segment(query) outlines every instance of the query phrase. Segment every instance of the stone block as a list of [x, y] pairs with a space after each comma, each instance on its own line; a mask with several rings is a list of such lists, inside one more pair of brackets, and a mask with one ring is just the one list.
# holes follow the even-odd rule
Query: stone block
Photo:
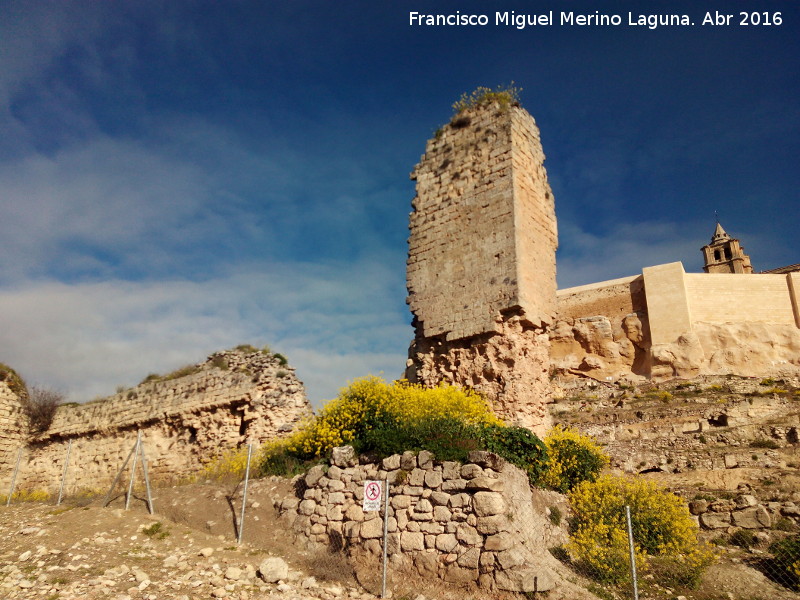
[[417, 458], [414, 452], [406, 451], [401, 455], [400, 466], [403, 470], [407, 471], [411, 471], [417, 467]]
[[504, 487], [502, 480], [490, 478], [485, 476], [479, 476], [467, 482], [466, 487], [467, 490], [501, 491], [503, 491]]
[[483, 542], [483, 537], [476, 528], [466, 523], [459, 523], [457, 527], [456, 534], [457, 539], [468, 546], [472, 546], [481, 545]]
[[473, 498], [473, 505], [475, 513], [478, 517], [484, 517], [494, 515], [500, 515], [505, 513], [508, 507], [502, 494], [494, 492], [486, 492], [482, 491], [476, 493]]
[[734, 526], [750, 529], [770, 528], [772, 524], [771, 516], [765, 508], [761, 506], [757, 506], [731, 512], [731, 519]]
[[366, 539], [382, 538], [383, 534], [383, 523], [382, 519], [370, 519], [372, 520], [361, 522], [360, 537]]
[[451, 534], [443, 533], [436, 536], [435, 548], [441, 552], [446, 553], [452, 552], [456, 548], [458, 547], [458, 542], [455, 535]]
[[509, 529], [509, 523], [508, 518], [504, 515], [494, 515], [492, 516], [478, 517], [475, 527], [476, 527], [477, 531], [485, 535], [493, 535]]
[[475, 464], [467, 463], [462, 466], [460, 472], [462, 478], [470, 480], [483, 475], [483, 468]]
[[425, 472], [424, 484], [429, 488], [435, 489], [442, 485], [443, 481], [442, 475], [440, 472], [429, 470]]
[[348, 446], [337, 447], [333, 448], [331, 460], [334, 466], [342, 468], [352, 467], [358, 464], [358, 459], [355, 451], [352, 446], [346, 445]]
[[433, 513], [433, 517], [435, 521], [440, 522], [446, 522], [450, 521], [452, 517], [452, 513], [447, 507], [443, 506], [434, 506]]
[[721, 529], [729, 527], [731, 523], [731, 514], [728, 512], [708, 512], [700, 515], [700, 522], [703, 527], [707, 529]]
[[382, 464], [383, 469], [388, 470], [386, 471], [400, 469], [401, 459], [401, 455], [393, 455], [383, 459]]

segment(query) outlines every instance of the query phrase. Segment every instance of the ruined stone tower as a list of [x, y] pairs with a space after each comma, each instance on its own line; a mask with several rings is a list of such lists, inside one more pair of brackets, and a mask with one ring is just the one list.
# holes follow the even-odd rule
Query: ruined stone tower
[[737, 273], [748, 274], [753, 272], [749, 256], [745, 252], [738, 239], [731, 238], [718, 221], [710, 244], [702, 247], [704, 258], [704, 273]]
[[410, 177], [417, 181], [410, 222], [409, 255], [407, 266], [408, 303], [413, 314], [416, 333], [407, 364], [407, 379], [430, 385], [445, 381], [475, 388], [492, 400], [498, 413], [507, 421], [540, 430], [545, 427], [545, 403], [549, 394], [549, 346], [546, 328], [552, 322], [556, 307], [555, 255], [557, 235], [553, 196], [546, 175], [538, 128], [530, 115], [519, 106], [487, 103], [464, 110], [427, 142], [426, 151]]

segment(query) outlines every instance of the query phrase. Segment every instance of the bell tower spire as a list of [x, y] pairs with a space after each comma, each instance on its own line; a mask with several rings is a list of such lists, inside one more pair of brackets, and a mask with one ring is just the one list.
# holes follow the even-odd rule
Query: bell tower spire
[[736, 273], [747, 274], [753, 272], [749, 256], [745, 252], [738, 239], [733, 238], [728, 234], [717, 220], [715, 230], [712, 236], [710, 244], [703, 246], [701, 250], [704, 256], [704, 273]]

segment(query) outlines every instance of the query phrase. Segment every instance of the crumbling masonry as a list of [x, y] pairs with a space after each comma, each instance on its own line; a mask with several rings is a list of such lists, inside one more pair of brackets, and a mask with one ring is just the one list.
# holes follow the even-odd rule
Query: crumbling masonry
[[503, 419], [542, 432], [546, 425], [544, 404], [549, 395], [549, 345], [547, 328], [553, 321], [556, 308], [555, 252], [558, 244], [553, 195], [547, 179], [539, 131], [532, 117], [523, 108], [492, 103], [473, 107], [460, 113], [427, 143], [426, 151], [411, 176], [417, 183], [410, 221], [409, 255], [407, 266], [408, 303], [414, 316], [415, 338], [409, 351], [406, 378], [431, 386], [443, 381], [474, 388], [487, 396]]

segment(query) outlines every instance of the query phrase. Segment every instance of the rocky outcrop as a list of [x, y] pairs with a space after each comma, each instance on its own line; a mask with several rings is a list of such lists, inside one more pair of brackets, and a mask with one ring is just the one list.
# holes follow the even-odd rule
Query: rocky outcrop
[[302, 496], [281, 501], [278, 507], [294, 529], [314, 543], [346, 548], [353, 555], [368, 554], [378, 555], [382, 550], [383, 520], [378, 512], [363, 512], [362, 507], [365, 480], [389, 480], [388, 551], [394, 570], [413, 572], [457, 583], [475, 583], [486, 588], [525, 592], [546, 591], [558, 586], [560, 565], [546, 549], [565, 542], [564, 531], [549, 522], [544, 504], [563, 504], [563, 497], [551, 492], [531, 491], [526, 474], [496, 455], [486, 452], [472, 452], [466, 464], [436, 461], [428, 451], [416, 455], [410, 452], [385, 458], [380, 464], [357, 464], [353, 454], [350, 459], [333, 459], [328, 467], [316, 466], [304, 477]]

